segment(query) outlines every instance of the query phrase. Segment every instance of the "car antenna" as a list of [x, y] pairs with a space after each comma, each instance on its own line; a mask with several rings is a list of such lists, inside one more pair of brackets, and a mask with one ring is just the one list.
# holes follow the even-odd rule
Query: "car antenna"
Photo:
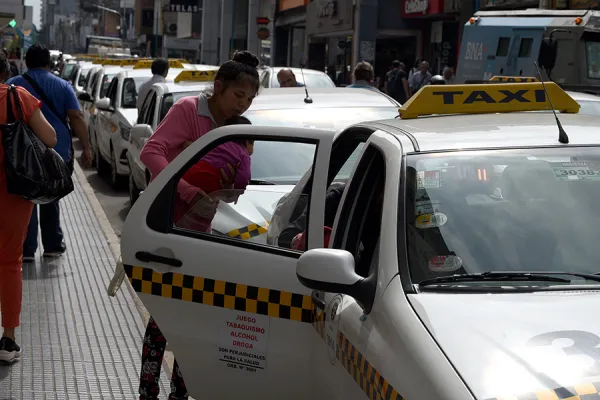
[[553, 105], [549, 95], [545, 86], [544, 80], [539, 68], [537, 61], [533, 61], [535, 66], [544, 90], [544, 91], [552, 109], [559, 131], [559, 142], [565, 144], [569, 144], [569, 138], [567, 134], [563, 128], [557, 116], [556, 111]]
[[303, 72], [303, 66], [301, 63], [300, 68], [300, 69], [302, 76], [302, 78], [304, 82], [304, 87], [306, 96], [304, 100], [305, 103], [308, 104], [312, 104], [313, 102], [312, 98], [309, 95], [307, 88], [306, 80], [305, 80]]

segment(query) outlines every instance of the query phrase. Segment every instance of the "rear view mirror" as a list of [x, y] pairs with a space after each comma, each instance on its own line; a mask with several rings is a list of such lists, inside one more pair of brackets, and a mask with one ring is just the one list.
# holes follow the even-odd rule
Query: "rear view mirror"
[[92, 102], [92, 98], [89, 93], [83, 92], [82, 92], [77, 95], [79, 96], [77, 96], [80, 101], [88, 102]]
[[95, 102], [95, 108], [105, 111], [111, 111], [112, 109], [111, 105], [110, 104], [110, 99], [105, 97], [105, 98], [100, 99]]
[[370, 312], [373, 304], [376, 286], [376, 275], [365, 278], [355, 273], [355, 262], [354, 257], [349, 251], [334, 249], [311, 249], [302, 254], [298, 261], [297, 265], [296, 274], [300, 282], [305, 286], [314, 290], [335, 293], [342, 293], [353, 297], [366, 313]]
[[151, 136], [153, 132], [151, 128], [148, 124], [137, 124], [133, 126], [131, 131], [130, 140], [131, 143], [136, 143], [140, 145], [140, 149]]

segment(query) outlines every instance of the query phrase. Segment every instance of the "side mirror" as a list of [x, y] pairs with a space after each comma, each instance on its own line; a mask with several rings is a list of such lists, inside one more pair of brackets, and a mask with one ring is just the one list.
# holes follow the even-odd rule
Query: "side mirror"
[[85, 92], [82, 92], [78, 94], [78, 100], [86, 102], [92, 102], [92, 98], [89, 93]]
[[153, 132], [151, 128], [148, 124], [137, 124], [132, 127], [130, 138], [130, 142], [139, 144], [140, 149], [151, 136]]
[[334, 249], [311, 249], [302, 254], [297, 263], [296, 275], [301, 283], [305, 286], [314, 290], [335, 293], [342, 293], [353, 297], [366, 313], [370, 312], [373, 304], [376, 286], [376, 275], [365, 278], [356, 274], [354, 256], [349, 251]]
[[112, 111], [112, 108], [110, 103], [110, 99], [105, 97], [105, 98], [100, 99], [95, 102], [95, 108], [97, 108], [99, 110], [108, 111]]

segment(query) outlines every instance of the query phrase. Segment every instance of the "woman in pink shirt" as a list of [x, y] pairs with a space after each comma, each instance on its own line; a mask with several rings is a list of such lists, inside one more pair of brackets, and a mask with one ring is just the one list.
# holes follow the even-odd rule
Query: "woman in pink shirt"
[[[211, 130], [224, 125], [227, 119], [243, 114], [250, 106], [259, 89], [259, 77], [256, 68], [260, 62], [252, 53], [244, 51], [235, 53], [232, 59], [221, 65], [215, 77], [213, 95], [203, 93], [198, 96], [185, 97], [176, 102], [171, 108], [152, 136], [145, 145], [140, 155], [140, 159], [149, 170], [153, 179], [174, 159], [185, 149], [187, 143], [193, 142]], [[142, 367], [139, 392], [140, 400], [157, 399], [159, 392], [160, 369], [166, 344], [166, 340], [160, 331], [154, 320], [150, 318], [145, 335], [142, 356]], [[181, 179], [178, 184], [178, 202], [183, 202], [190, 208], [199, 203], [203, 205], [204, 209], [197, 209], [199, 216], [211, 220], [216, 212], [217, 202], [212, 202], [201, 189]], [[176, 361], [174, 362], [169, 400], [188, 399], [187, 390]], [[221, 170], [223, 189], [232, 189], [236, 180], [237, 166], [227, 164], [228, 171]], [[206, 204], [211, 205], [206, 210]], [[205, 201], [198, 201], [206, 197]]]

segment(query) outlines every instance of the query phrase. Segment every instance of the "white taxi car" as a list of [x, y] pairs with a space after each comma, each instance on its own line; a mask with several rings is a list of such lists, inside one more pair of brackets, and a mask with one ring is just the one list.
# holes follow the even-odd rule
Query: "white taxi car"
[[[399, 110], [402, 118], [356, 124], [333, 136], [329, 131], [293, 127], [229, 126], [216, 129], [198, 139], [156, 177], [130, 211], [121, 236], [122, 261], [130, 283], [166, 337], [184, 376], [193, 376], [186, 383], [190, 396], [220, 399], [416, 399], [457, 400], [480, 399], [597, 399], [600, 391], [600, 323], [591, 317], [600, 304], [599, 247], [600, 129], [598, 117], [576, 114], [580, 106], [553, 82], [519, 84], [425, 86]], [[308, 252], [255, 243], [172, 224], [178, 203], [176, 184], [191, 165], [219, 143], [241, 139], [312, 146], [314, 158], [301, 192], [308, 198]], [[360, 143], [364, 143], [337, 209], [327, 210], [326, 189]], [[336, 213], [329, 248], [323, 249], [323, 220], [327, 213]], [[555, 119], [549, 114], [521, 112], [548, 109], [550, 97], [564, 131], [561, 136]]]
[[264, 67], [259, 70], [261, 86], [268, 88], [279, 88], [280, 86], [276, 75], [283, 69], [290, 69], [294, 74], [298, 83], [305, 84], [309, 89], [314, 88], [336, 88], [335, 84], [327, 74], [321, 71], [308, 69], [281, 67]]
[[[359, 121], [385, 119], [397, 116], [398, 103], [382, 93], [360, 89], [315, 89], [310, 91], [313, 103], [305, 103], [305, 93], [303, 88], [263, 89], [244, 115], [256, 126], [316, 127], [328, 130], [332, 133]], [[244, 194], [237, 203], [220, 203], [219, 212], [213, 221], [213, 231], [220, 234], [233, 236], [240, 235], [246, 240], [265, 243], [270, 218], [280, 199], [288, 194], [301, 177], [301, 173], [311, 165], [314, 156], [311, 147], [301, 144], [286, 144], [257, 142], [252, 157], [252, 179]], [[128, 158], [131, 171], [130, 180], [130, 200], [132, 205], [149, 181], [151, 175], [139, 157], [142, 148], [158, 124], [162, 121], [173, 102], [184, 96], [196, 95], [208, 87], [191, 83], [155, 84], [144, 105], [149, 112], [142, 111], [139, 123], [132, 129]], [[338, 179], [348, 175], [346, 167]], [[331, 115], [336, 115], [333, 123]]]

